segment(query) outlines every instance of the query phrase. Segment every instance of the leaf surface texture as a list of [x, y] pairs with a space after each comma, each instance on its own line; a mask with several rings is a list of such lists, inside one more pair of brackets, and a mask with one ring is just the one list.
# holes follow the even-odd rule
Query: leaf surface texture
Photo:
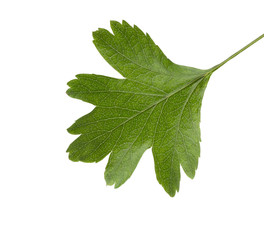
[[202, 70], [175, 64], [167, 58], [157, 45], [153, 41], [148, 34], [144, 34], [137, 26], [132, 27], [125, 21], [121, 22], [111, 21], [112, 33], [104, 29], [99, 29], [93, 33], [95, 46], [106, 61], [124, 77], [119, 79], [93, 74], [80, 74], [73, 80], [68, 83], [69, 88], [67, 94], [72, 97], [92, 104], [96, 106], [93, 111], [77, 120], [68, 130], [71, 134], [81, 135], [68, 147], [69, 157], [72, 161], [95, 162], [100, 161], [110, 153], [105, 172], [105, 179], [108, 185], [121, 186], [131, 176], [143, 154], [148, 148], [152, 148], [154, 158], [156, 175], [159, 182], [170, 196], [174, 196], [180, 185], [180, 165], [188, 177], [193, 178], [198, 165], [198, 159], [200, 155], [200, 111], [204, 92], [213, 70]]

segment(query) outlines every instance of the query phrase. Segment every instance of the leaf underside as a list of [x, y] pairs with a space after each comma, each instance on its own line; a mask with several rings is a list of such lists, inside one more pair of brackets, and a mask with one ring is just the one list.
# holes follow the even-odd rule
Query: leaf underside
[[93, 32], [94, 42], [97, 49], [106, 61], [124, 77], [119, 79], [93, 74], [80, 74], [73, 80], [68, 83], [69, 88], [67, 94], [72, 97], [92, 104], [96, 106], [93, 111], [77, 120], [68, 130], [69, 133], [81, 135], [68, 147], [69, 157], [72, 161], [95, 162], [100, 161], [111, 153], [105, 171], [105, 180], [108, 185], [114, 185], [117, 189], [131, 176], [141, 157], [148, 148], [152, 148], [154, 158], [156, 175], [159, 182], [170, 196], [174, 196], [180, 185], [180, 165], [188, 177], [193, 178], [198, 165], [198, 159], [200, 155], [200, 112], [203, 95], [212, 71], [178, 65], [169, 60], [152, 40], [148, 34], [144, 34], [137, 26], [132, 27], [125, 21], [121, 23], [111, 20], [111, 27], [113, 34], [103, 28]]

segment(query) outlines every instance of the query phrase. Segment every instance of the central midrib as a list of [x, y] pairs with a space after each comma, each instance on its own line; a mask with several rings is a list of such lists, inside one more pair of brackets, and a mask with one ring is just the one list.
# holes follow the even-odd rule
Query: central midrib
[[[187, 84], [181, 87], [181, 88], [171, 92], [170, 94], [166, 95], [165, 96], [165, 97], [152, 104], [146, 108], [132, 116], [120, 124], [109, 131], [107, 131], [107, 133], [111, 133], [112, 132], [121, 126], [132, 120], [138, 116], [142, 114], [150, 109], [155, 106], [171, 97], [175, 94], [178, 93], [186, 88], [196, 82], [198, 82], [197, 86], [204, 78], [205, 78], [207, 74], [204, 75], [195, 79], [191, 81]], [[188, 95], [188, 97], [184, 103], [184, 107], [186, 105], [189, 98], [193, 91]], [[182, 112], [181, 113], [182, 115]]]

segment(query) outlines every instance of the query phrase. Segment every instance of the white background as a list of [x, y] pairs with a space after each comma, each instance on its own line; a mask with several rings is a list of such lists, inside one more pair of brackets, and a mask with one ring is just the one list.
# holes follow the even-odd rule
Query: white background
[[69, 161], [65, 151], [76, 136], [72, 136], [65, 131], [76, 119], [92, 110], [92, 105], [68, 97], [65, 93], [67, 89], [66, 83], [79, 73], [94, 73], [118, 77], [118, 73], [107, 64], [97, 51], [92, 42], [92, 32], [99, 27], [109, 29], [109, 20], [125, 20], [140, 27], [143, 31], [147, 31], [168, 57], [176, 63], [205, 69], [217, 64], [264, 32], [264, 4], [262, 0], [236, 1], [229, 0], [155, 1], [134, 0], [130, 1], [87, 1], [56, 1], [2, 0], [0, 6], [1, 37], [0, 52], [1, 109], [0, 126], [1, 149], [0, 168], [0, 240], [53, 240], [154, 239], [211, 239], [245, 239], [264, 240], [264, 173], [264, 112], [263, 108], [264, 98], [264, 38], [259, 42], [228, 63], [212, 75], [203, 101], [201, 129], [202, 133], [201, 156], [195, 180], [190, 180], [182, 173], [181, 189], [174, 198], [169, 197], [156, 180], [151, 149], [145, 153], [132, 177], [120, 188], [116, 190], [105, 185], [103, 174], [107, 159], [95, 164], [76, 163]]

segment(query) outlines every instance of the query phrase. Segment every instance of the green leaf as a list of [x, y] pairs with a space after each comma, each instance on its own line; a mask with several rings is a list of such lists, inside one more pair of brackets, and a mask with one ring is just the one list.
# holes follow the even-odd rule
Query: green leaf
[[137, 26], [132, 27], [126, 22], [119, 23], [111, 20], [111, 26], [113, 34], [102, 28], [93, 33], [95, 46], [106, 61], [125, 78], [119, 79], [93, 74], [80, 74], [73, 80], [68, 83], [69, 87], [67, 94], [72, 97], [96, 105], [93, 111], [77, 120], [68, 130], [69, 133], [81, 135], [68, 147], [69, 157], [72, 161], [97, 162], [110, 155], [105, 172], [105, 179], [108, 185], [115, 185], [115, 188], [119, 187], [131, 176], [144, 152], [151, 146], [154, 158], [156, 175], [159, 182], [170, 196], [174, 196], [180, 185], [180, 165], [188, 177], [193, 178], [198, 165], [198, 159], [200, 155], [200, 111], [204, 92], [211, 74], [222, 65], [254, 43], [254, 41], [220, 64], [208, 70], [202, 70], [175, 64], [166, 57], [157, 45], [153, 41], [148, 34], [144, 34]]

